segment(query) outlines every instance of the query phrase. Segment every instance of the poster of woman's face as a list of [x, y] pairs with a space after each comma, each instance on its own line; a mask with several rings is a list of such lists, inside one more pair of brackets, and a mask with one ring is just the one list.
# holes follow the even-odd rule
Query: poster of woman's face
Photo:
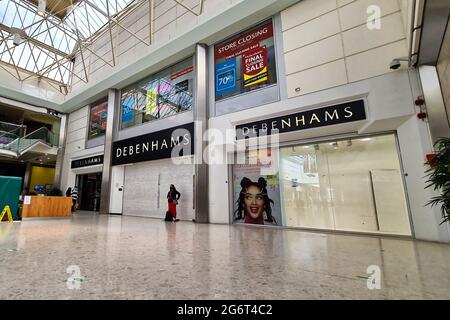
[[253, 224], [276, 225], [281, 225], [281, 212], [280, 208], [278, 176], [267, 176], [261, 175], [261, 165], [235, 165], [233, 172], [234, 201], [233, 220], [237, 223]]

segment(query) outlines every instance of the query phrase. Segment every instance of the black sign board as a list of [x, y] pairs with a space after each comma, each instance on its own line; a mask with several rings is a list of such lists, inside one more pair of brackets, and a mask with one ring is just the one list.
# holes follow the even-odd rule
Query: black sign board
[[113, 143], [112, 166], [161, 159], [190, 155], [194, 155], [194, 122], [188, 124], [148, 134], [119, 141]]
[[236, 126], [237, 140], [272, 134], [272, 130], [278, 130], [278, 133], [282, 133], [308, 129], [357, 121], [366, 119], [364, 100], [359, 100], [340, 104], [296, 113], [240, 125]]
[[80, 159], [74, 160], [71, 163], [71, 167], [72, 169], [77, 168], [96, 165], [101, 164], [103, 164], [103, 160], [104, 156], [102, 155], [97, 155], [99, 156], [94, 156], [87, 158]]

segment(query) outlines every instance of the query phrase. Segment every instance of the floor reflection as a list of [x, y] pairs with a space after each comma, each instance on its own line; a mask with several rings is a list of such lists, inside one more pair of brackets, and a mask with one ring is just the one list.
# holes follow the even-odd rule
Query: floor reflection
[[[450, 299], [450, 246], [445, 244], [379, 237], [327, 234], [257, 227], [197, 224], [181, 221], [174, 224], [155, 219], [79, 213], [68, 219], [25, 220], [19, 223], [0, 223], [0, 237], [1, 299], [218, 299]], [[67, 267], [77, 265], [84, 279], [79, 289], [68, 289], [67, 284]], [[367, 289], [368, 266], [378, 266], [381, 271], [381, 290]]]

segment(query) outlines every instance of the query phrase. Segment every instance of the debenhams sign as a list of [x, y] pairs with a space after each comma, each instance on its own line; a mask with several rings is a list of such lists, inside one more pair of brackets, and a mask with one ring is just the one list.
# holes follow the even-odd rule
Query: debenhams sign
[[79, 168], [96, 165], [101, 164], [103, 164], [103, 155], [99, 155], [95, 156], [92, 156], [92, 157], [74, 160], [71, 163], [71, 168], [74, 169]]
[[120, 165], [160, 159], [190, 155], [194, 155], [194, 123], [184, 125], [124, 140], [113, 143], [113, 150], [112, 165]]
[[240, 125], [236, 126], [236, 139], [243, 139], [272, 134], [272, 131], [278, 130], [278, 133], [282, 133], [333, 125], [347, 123], [366, 119], [364, 100], [358, 100], [337, 105], [311, 110], [268, 119]]

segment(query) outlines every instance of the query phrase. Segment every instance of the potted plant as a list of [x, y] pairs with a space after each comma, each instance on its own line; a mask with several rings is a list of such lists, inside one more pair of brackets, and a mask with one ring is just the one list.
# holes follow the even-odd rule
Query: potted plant
[[430, 169], [426, 171], [428, 179], [426, 188], [433, 187], [434, 191], [439, 191], [440, 195], [434, 197], [426, 204], [432, 206], [440, 206], [442, 218], [441, 224], [450, 220], [450, 138], [440, 138], [434, 143], [435, 153], [432, 158], [428, 160], [427, 164], [430, 165]]

